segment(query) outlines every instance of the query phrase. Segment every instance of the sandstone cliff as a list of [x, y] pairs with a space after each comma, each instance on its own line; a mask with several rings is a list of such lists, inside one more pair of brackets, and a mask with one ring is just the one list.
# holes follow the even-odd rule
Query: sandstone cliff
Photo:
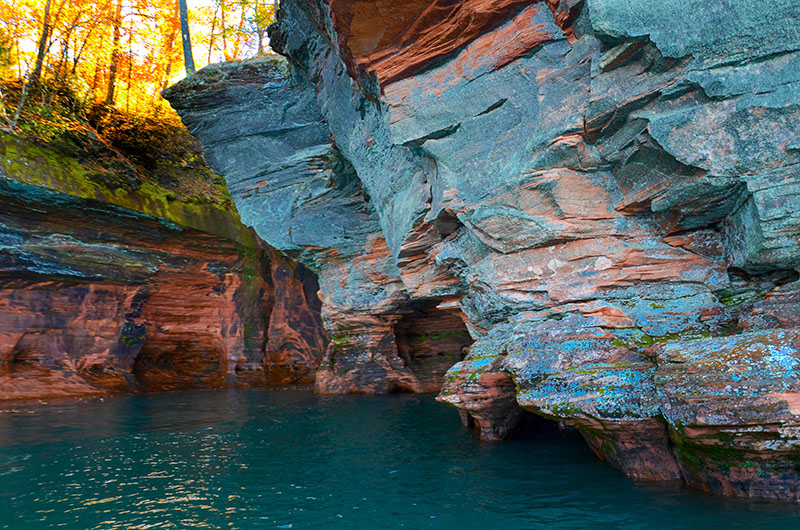
[[[237, 212], [204, 188], [210, 184], [196, 177], [190, 184], [195, 196], [187, 196], [138, 176], [132, 167], [110, 172], [73, 154], [19, 137], [0, 133], [0, 395], [0, 399], [41, 397], [121, 391], [220, 386], [226, 384], [262, 385], [312, 382], [326, 341], [320, 322], [316, 278], [306, 268], [279, 255], [239, 222]], [[106, 149], [104, 157], [116, 156]]]
[[524, 409], [576, 427], [599, 456], [631, 477], [682, 480], [717, 493], [800, 499], [800, 281], [800, 5], [793, 0], [684, 2], [631, 0], [466, 1], [418, 0], [284, 0], [270, 37], [273, 48], [286, 57], [210, 67], [166, 93], [227, 183], [245, 222], [268, 242], [318, 272], [326, 326], [332, 338], [316, 380], [319, 392], [378, 392], [431, 389], [447, 364], [440, 399], [459, 407], [463, 420], [489, 439], [509, 436]]

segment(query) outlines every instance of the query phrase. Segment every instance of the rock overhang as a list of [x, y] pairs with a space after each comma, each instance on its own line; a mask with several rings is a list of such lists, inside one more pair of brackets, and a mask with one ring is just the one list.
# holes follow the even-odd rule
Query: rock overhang
[[[751, 468], [733, 455], [722, 468], [702, 468], [714, 456], [697, 449], [702, 430], [690, 425], [677, 431], [667, 410], [675, 395], [665, 391], [665, 362], [658, 348], [717, 348], [715, 341], [748, 342], [750, 333], [763, 331], [791, 350], [800, 257], [800, 181], [798, 177], [798, 8], [789, 1], [743, 2], [726, 11], [722, 1], [690, 6], [674, 1], [651, 4], [610, 0], [527, 2], [368, 2], [301, 0], [283, 3], [273, 33], [276, 49], [287, 56], [291, 68], [282, 81], [286, 106], [308, 105], [326, 139], [314, 145], [337, 153], [338, 161], [320, 163], [316, 153], [292, 138], [290, 119], [280, 112], [262, 114], [270, 132], [261, 150], [227, 130], [227, 140], [241, 145], [241, 156], [226, 174], [240, 208], [250, 208], [252, 223], [264, 238], [300, 255], [320, 273], [323, 310], [333, 340], [324, 363], [322, 391], [383, 391], [418, 388], [419, 379], [397, 349], [398, 324], [416, 303], [457, 308], [475, 342], [466, 357], [446, 373], [440, 398], [462, 409], [489, 439], [511, 434], [521, 406], [577, 427], [600, 456], [630, 476], [683, 479], [718, 493], [797, 498], [783, 477], [800, 457], [793, 449], [765, 457], [773, 462]], [[214, 157], [220, 139], [206, 132], [217, 116], [187, 109], [181, 113]], [[748, 428], [775, 420], [769, 407], [754, 407], [752, 425], [731, 428], [718, 442], [731, 449]], [[800, 385], [795, 368], [763, 375], [790, 396]], [[342, 228], [347, 244], [327, 238], [338, 230], [337, 214], [359, 222]], [[742, 388], [742, 407], [768, 390], [749, 393], [733, 379], [730, 388]], [[242, 98], [229, 104], [259, 109], [272, 103]], [[786, 416], [786, 428], [774, 435], [790, 444], [793, 418]], [[335, 184], [314, 194], [297, 191], [320, 182]], [[302, 242], [283, 237], [296, 229], [306, 234]], [[287, 169], [276, 179], [263, 167]], [[207, 97], [221, 113], [227, 103]], [[711, 371], [707, 380], [728, 378]], [[767, 27], [781, 39], [765, 38]]]

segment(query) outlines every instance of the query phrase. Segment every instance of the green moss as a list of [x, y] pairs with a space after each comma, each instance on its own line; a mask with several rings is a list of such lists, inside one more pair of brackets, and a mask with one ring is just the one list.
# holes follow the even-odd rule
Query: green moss
[[644, 332], [637, 329], [630, 337], [616, 337], [612, 340], [611, 345], [617, 347], [623, 347], [633, 351], [640, 349], [646, 348], [655, 344], [661, 344], [681, 341], [702, 339], [711, 337], [711, 331], [707, 329], [701, 330], [691, 330], [659, 336], [651, 336]]
[[133, 346], [144, 342], [143, 337], [139, 336], [132, 336], [124, 335], [120, 337], [120, 343], [129, 348]]
[[729, 290], [722, 290], [714, 293], [721, 304], [730, 307], [735, 307], [747, 303], [755, 302], [763, 299], [768, 291], [766, 290], [751, 290], [740, 292], [736, 292]]
[[241, 276], [243, 280], [247, 283], [259, 280], [263, 277], [262, 272], [262, 267], [264, 266], [261, 262], [261, 252], [252, 244], [237, 243], [236, 248], [238, 254], [243, 261]]
[[340, 335], [331, 338], [331, 343], [338, 346], [350, 344], [350, 340], [348, 336], [346, 335]]
[[638, 330], [633, 336], [624, 338], [616, 337], [612, 340], [611, 345], [615, 347], [623, 347], [631, 350], [635, 350], [639, 348], [645, 348], [654, 344], [659, 341], [642, 331]]
[[550, 409], [555, 417], [564, 417], [576, 415], [581, 411], [577, 408], [574, 404], [565, 402], [552, 405]]
[[243, 282], [236, 294], [236, 302], [243, 319], [242, 323], [246, 349], [258, 349], [262, 341], [261, 332], [265, 322], [258, 320], [258, 312], [251, 309], [261, 304], [264, 295], [261, 281], [264, 276], [262, 272], [269, 266], [265, 261], [266, 257], [261, 250], [240, 243], [236, 245], [237, 254], [240, 256], [239, 275]]
[[24, 138], [0, 132], [0, 176], [29, 185], [47, 189], [79, 198], [99, 201], [153, 217], [167, 220], [181, 227], [193, 228], [223, 237], [250, 247], [255, 246], [251, 230], [241, 224], [236, 211], [227, 203], [218, 204], [207, 198], [202, 200], [195, 195], [185, 199], [178, 199], [173, 191], [148, 180], [140, 181], [138, 189], [110, 188], [94, 177], [98, 169], [89, 162], [82, 162], [74, 156]]
[[412, 335], [409, 339], [415, 342], [421, 342], [431, 340], [439, 340], [449, 338], [469, 338], [468, 332], [464, 331], [453, 331], [449, 332], [436, 332], [428, 334]]
[[[755, 467], [759, 468], [759, 476], [770, 471], [765, 469], [771, 463], [755, 461], [750, 458], [750, 453], [736, 448], [732, 446], [737, 437], [737, 433], [733, 431], [722, 431], [701, 440], [696, 440], [686, 437], [684, 427], [680, 422], [676, 422], [670, 430], [670, 436], [674, 444], [676, 455], [683, 462], [691, 467], [706, 471], [710, 464], [724, 473], [728, 473], [733, 468], [751, 469]], [[766, 432], [761, 433], [747, 432], [748, 436], [757, 438], [767, 441], [781, 438], [778, 433]], [[783, 464], [776, 461], [775, 465], [779, 466]]]

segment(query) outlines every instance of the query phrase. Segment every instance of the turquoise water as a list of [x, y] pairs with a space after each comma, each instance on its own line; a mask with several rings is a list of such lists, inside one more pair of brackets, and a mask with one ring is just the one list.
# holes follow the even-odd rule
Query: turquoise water
[[71, 529], [220, 528], [251, 529], [495, 529], [608, 528], [669, 529], [800, 528], [800, 508], [777, 503], [723, 499], [674, 485], [635, 484], [598, 462], [578, 436], [549, 429], [497, 445], [482, 443], [461, 428], [455, 411], [433, 401], [433, 395], [411, 395], [327, 397], [296, 391], [231, 390], [149, 394], [74, 401], [0, 406], [0, 529], [66, 528]]

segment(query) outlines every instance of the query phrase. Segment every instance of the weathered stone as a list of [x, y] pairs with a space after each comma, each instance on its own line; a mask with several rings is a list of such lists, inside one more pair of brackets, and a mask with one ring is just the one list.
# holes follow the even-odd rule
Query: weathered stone
[[797, 328], [741, 334], [728, 337], [678, 342], [657, 349], [658, 368], [655, 380], [683, 475], [689, 483], [716, 493], [798, 500], [800, 476], [797, 465], [800, 458], [800, 333]]
[[[327, 341], [322, 328], [315, 276], [263, 244], [233, 217], [208, 205], [209, 217], [195, 216], [191, 222], [206, 231], [179, 225], [172, 221], [62, 192], [79, 187], [81, 166], [66, 156], [38, 146], [37, 152], [52, 158], [18, 157], [9, 171], [0, 175], [0, 352], [0, 399], [242, 384], [253, 385], [312, 383]], [[24, 149], [24, 141], [4, 137], [7, 155], [12, 148]], [[70, 181], [52, 161], [58, 161], [75, 171]], [[55, 189], [27, 184], [26, 179]]]
[[744, 204], [729, 216], [723, 228], [731, 265], [754, 271], [777, 268], [790, 269], [800, 265], [800, 165], [795, 165], [744, 178], [750, 195]]
[[[270, 42], [288, 61], [288, 71], [273, 60], [209, 68], [167, 94], [224, 174], [248, 223], [266, 240], [319, 272], [325, 322], [333, 338], [317, 381], [319, 391], [381, 392], [433, 388], [433, 372], [422, 375], [407, 337], [422, 334], [421, 307], [448, 329], [457, 314], [475, 342], [462, 361], [455, 350], [469, 342], [448, 342], [444, 357], [456, 363], [445, 375], [440, 399], [459, 408], [463, 420], [489, 440], [510, 436], [524, 408], [580, 429], [593, 451], [629, 476], [653, 479], [683, 478], [719, 493], [791, 497], [778, 475], [797, 465], [795, 452], [753, 449], [769, 479], [719, 474], [709, 458], [689, 469], [693, 445], [680, 442], [677, 464], [666, 432], [677, 433], [667, 397], [669, 362], [656, 350], [744, 339], [751, 333], [796, 327], [800, 204], [797, 187], [799, 156], [800, 11], [792, 0], [688, 3], [602, 0], [544, 2], [288, 0], [282, 3]], [[792, 386], [794, 373], [766, 370], [759, 385]], [[294, 112], [307, 112], [313, 138], [296, 133]], [[717, 385], [713, 370], [692, 382], [701, 394]], [[347, 183], [333, 191], [304, 192], [330, 182]], [[774, 418], [765, 413], [752, 424], [770, 430]], [[716, 440], [725, 450], [738, 451], [735, 438]], [[237, 130], [263, 130], [255, 140]], [[229, 144], [238, 146], [238, 157], [226, 156]]]
[[466, 359], [456, 364], [447, 372], [442, 390], [437, 400], [456, 406], [462, 414], [462, 422], [468, 427], [475, 428], [483, 440], [496, 441], [507, 437], [513, 433], [524, 412], [517, 402], [515, 383], [510, 374], [504, 369], [503, 364], [506, 354], [506, 344], [514, 337], [516, 330], [512, 325], [496, 327], [473, 344]]

